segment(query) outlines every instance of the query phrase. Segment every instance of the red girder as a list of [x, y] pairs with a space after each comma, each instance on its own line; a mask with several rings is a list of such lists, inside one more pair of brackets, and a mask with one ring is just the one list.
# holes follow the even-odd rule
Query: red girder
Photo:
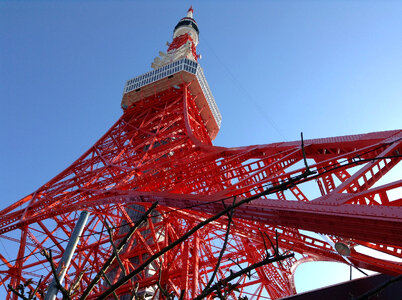
[[[0, 218], [0, 237], [4, 242], [20, 244], [16, 259], [1, 256], [0, 283], [16, 285], [31, 275], [46, 276], [40, 288], [45, 288], [52, 276], [46, 259], [38, 257], [38, 250], [56, 245], [55, 258], [60, 257], [81, 209], [89, 210], [91, 215], [66, 277], [68, 286], [82, 270], [84, 275], [77, 294], [82, 292], [112, 252], [104, 224], [105, 220], [116, 229], [112, 237], [117, 242], [125, 235], [123, 228], [154, 201], [160, 201], [157, 210], [145, 226], [140, 228], [121, 256], [128, 271], [132, 270], [148, 257], [181, 236], [196, 224], [232, 203], [235, 195], [237, 201], [258, 194], [266, 189], [289, 181], [305, 172], [300, 141], [231, 148], [213, 146], [194, 100], [197, 95], [191, 95], [187, 89], [191, 82], [184, 83], [178, 88], [172, 88], [134, 103], [101, 139], [69, 167], [30, 195], [2, 210]], [[306, 140], [304, 144], [310, 170], [317, 172], [300, 181], [312, 183], [307, 189], [301, 184], [289, 186], [289, 193], [280, 189], [236, 209], [227, 248], [216, 276], [223, 279], [233, 271], [261, 260], [266, 252], [261, 233], [266, 233], [274, 242], [276, 230], [280, 247], [283, 251], [292, 249], [302, 261], [312, 257], [316, 260], [346, 261], [326, 242], [300, 232], [299, 228], [330, 235], [336, 240], [349, 244], [352, 249], [349, 261], [357, 266], [392, 274], [402, 274], [402, 264], [376, 258], [357, 252], [357, 246], [361, 245], [402, 258], [402, 238], [397, 229], [402, 225], [402, 198], [390, 199], [390, 191], [402, 188], [402, 179], [376, 187], [379, 179], [400, 162], [402, 150], [402, 130], [320, 139]], [[186, 241], [169, 252], [136, 278], [142, 291], [148, 290], [158, 294], [157, 282], [161, 271], [161, 285], [178, 296], [183, 289], [186, 299], [193, 298], [202, 291], [214, 269], [225, 234], [228, 218], [223, 218], [204, 227]], [[239, 292], [231, 292], [232, 296], [241, 294], [277, 298], [294, 293], [293, 272], [298, 263], [296, 258], [260, 268], [250, 279], [245, 275], [237, 280]], [[108, 287], [102, 280], [95, 288], [90, 298], [94, 298]], [[122, 296], [132, 288], [132, 283], [128, 283], [116, 291]], [[9, 235], [16, 230], [21, 230], [21, 240]], [[117, 280], [118, 275], [110, 275], [111, 280]], [[110, 270], [118, 268], [116, 262]]]

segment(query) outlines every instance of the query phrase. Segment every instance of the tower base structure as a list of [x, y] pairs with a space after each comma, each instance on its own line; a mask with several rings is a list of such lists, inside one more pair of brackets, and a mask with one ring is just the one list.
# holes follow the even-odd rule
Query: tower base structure
[[[400, 263], [369, 256], [360, 251], [362, 246], [401, 258], [402, 254], [402, 238], [397, 228], [401, 228], [402, 199], [391, 197], [392, 192], [401, 188], [401, 180], [378, 186], [374, 184], [400, 162], [402, 150], [402, 130], [389, 131], [304, 141], [303, 148], [300, 141], [230, 148], [213, 146], [189, 87], [193, 82], [182, 82], [181, 84], [136, 102], [126, 109], [122, 116], [100, 140], [68, 168], [36, 191], [0, 212], [0, 232], [3, 242], [20, 244], [16, 258], [10, 259], [1, 255], [1, 284], [16, 287], [32, 278], [29, 285], [32, 291], [43, 275], [38, 290], [45, 290], [53, 277], [48, 261], [38, 253], [43, 249], [52, 248], [56, 265], [62, 254], [80, 210], [88, 210], [91, 214], [66, 275], [66, 288], [82, 275], [76, 290], [77, 297], [83, 292], [113, 252], [105, 222], [115, 228], [112, 238], [117, 245], [125, 234], [120, 228], [134, 225], [133, 215], [141, 215], [153, 202], [158, 201], [156, 212], [133, 236], [120, 256], [126, 273], [130, 273], [151, 257], [180, 238], [196, 225], [233, 204], [246, 199], [253, 199], [235, 209], [225, 251], [222, 255], [215, 281], [221, 280], [275, 253], [267, 238], [278, 244], [280, 253], [291, 251], [296, 256], [283, 261], [265, 265], [241, 276], [221, 289], [232, 297], [279, 298], [296, 293], [293, 276], [298, 265], [304, 261], [319, 260], [342, 262], [359, 267], [393, 275], [402, 273], [402, 267]], [[207, 224], [181, 243], [153, 261], [151, 265], [116, 290], [117, 295], [124, 295], [135, 290], [153, 289], [153, 296], [162, 291], [190, 300], [201, 293], [215, 270], [226, 235], [229, 217], [225, 216]], [[104, 280], [100, 280], [90, 294], [90, 299], [99, 297], [111, 286]], [[331, 242], [345, 244], [351, 252], [347, 257], [340, 255]], [[123, 270], [115, 260], [111, 268], [117, 272], [113, 284], [121, 278]], [[328, 236], [325, 241], [310, 230]], [[308, 165], [308, 173], [304, 162], [303, 151]]]

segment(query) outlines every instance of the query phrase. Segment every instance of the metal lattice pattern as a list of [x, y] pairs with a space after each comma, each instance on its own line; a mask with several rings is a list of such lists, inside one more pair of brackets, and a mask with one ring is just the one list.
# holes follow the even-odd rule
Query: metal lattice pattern
[[[14, 258], [1, 255], [0, 284], [16, 286], [30, 278], [36, 283], [44, 276], [40, 289], [45, 290], [52, 278], [49, 262], [38, 252], [44, 248], [52, 247], [55, 261], [59, 260], [81, 210], [88, 210], [91, 214], [67, 274], [65, 283], [68, 287], [79, 274], [83, 275], [77, 290], [78, 298], [112, 252], [105, 222], [114, 226], [113, 239], [118, 242], [152, 202], [159, 201], [159, 206], [147, 223], [140, 228], [122, 253], [121, 258], [128, 272], [133, 270], [146, 259], [183, 235], [197, 223], [218, 212], [233, 202], [233, 196], [238, 201], [293, 180], [306, 171], [300, 141], [232, 148], [213, 146], [188, 88], [189, 82], [135, 102], [100, 140], [68, 168], [36, 191], [2, 211], [0, 217], [0, 236], [4, 243], [17, 244], [20, 249]], [[236, 289], [231, 292], [232, 297], [253, 295], [257, 298], [270, 297], [274, 299], [295, 293], [293, 276], [296, 267], [302, 262], [312, 260], [325, 260], [351, 263], [356, 266], [391, 274], [402, 274], [402, 264], [368, 256], [358, 252], [356, 247], [360, 245], [402, 258], [402, 237], [396, 228], [401, 228], [402, 202], [401, 196], [391, 197], [392, 192], [402, 187], [402, 180], [376, 186], [377, 182], [400, 162], [402, 150], [402, 130], [305, 141], [304, 147], [310, 171], [316, 172], [305, 177], [301, 183], [259, 198], [236, 209], [226, 251], [217, 274], [218, 279], [227, 277], [230, 273], [259, 261], [266, 255], [262, 231], [275, 241], [277, 232], [281, 251], [291, 250], [296, 253], [295, 258], [261, 267], [249, 276], [245, 274], [236, 281]], [[187, 300], [193, 298], [203, 290], [213, 271], [225, 236], [228, 218], [224, 217], [204, 227], [184, 242], [156, 260], [135, 278], [141, 292], [151, 298], [159, 297], [158, 279], [162, 287], [178, 297], [183, 289]], [[308, 230], [327, 235], [330, 241], [346, 243], [352, 250], [347, 260], [338, 254], [330, 243], [302, 230]], [[89, 296], [95, 300], [109, 286], [102, 279]], [[116, 262], [107, 276], [112, 283], [122, 276]], [[132, 281], [117, 290], [118, 295], [125, 295], [134, 288]]]

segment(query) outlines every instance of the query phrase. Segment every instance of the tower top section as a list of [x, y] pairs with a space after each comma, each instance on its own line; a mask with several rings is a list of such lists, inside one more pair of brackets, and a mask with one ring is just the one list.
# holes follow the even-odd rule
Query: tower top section
[[173, 34], [173, 38], [175, 38], [186, 33], [189, 34], [193, 41], [196, 47], [198, 45], [199, 37], [199, 31], [198, 26], [196, 22], [193, 18], [193, 11], [192, 5], [187, 12], [187, 16], [181, 19], [175, 27], [174, 30]]
[[189, 91], [194, 98], [205, 126], [211, 139], [214, 139], [219, 131], [222, 118], [205, 77], [202, 69], [198, 62], [199, 57], [196, 52], [196, 47], [199, 41], [199, 31], [197, 23], [193, 18], [193, 9], [191, 6], [186, 16], [178, 22], [173, 31], [173, 39], [171, 43], [167, 43], [168, 48], [166, 53], [159, 51], [159, 57], [155, 58], [151, 66], [154, 70], [128, 80], [125, 86], [121, 105], [124, 110], [134, 103], [140, 101], [145, 98], [170, 89], [177, 89], [181, 84], [190, 83], [189, 87]]
[[187, 13], [186, 17], [183, 18], [178, 22], [173, 31], [173, 39], [171, 43], [167, 43], [168, 47], [167, 52], [159, 52], [159, 57], [156, 57], [151, 65], [152, 69], [157, 69], [161, 67], [184, 58], [197, 62], [199, 56], [197, 55], [196, 48], [199, 42], [199, 31], [198, 26], [196, 22], [193, 17], [194, 10], [191, 6]]

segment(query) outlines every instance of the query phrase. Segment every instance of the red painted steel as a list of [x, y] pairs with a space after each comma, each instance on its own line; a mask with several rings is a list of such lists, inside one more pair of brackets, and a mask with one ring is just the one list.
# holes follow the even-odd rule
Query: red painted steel
[[[262, 235], [264, 231], [274, 242], [277, 231], [280, 250], [296, 252], [295, 258], [262, 267], [251, 274], [245, 274], [238, 279], [236, 289], [229, 293], [231, 297], [254, 295], [256, 299], [279, 298], [295, 293], [293, 275], [300, 262], [314, 260], [341, 262], [389, 274], [402, 274], [402, 264], [357, 252], [360, 245], [402, 258], [402, 197], [391, 194], [402, 187], [402, 180], [376, 186], [379, 180], [401, 161], [402, 145], [402, 130], [308, 140], [303, 143], [310, 170], [316, 172], [304, 178], [300, 175], [306, 171], [300, 141], [230, 148], [213, 146], [189, 88], [195, 82], [187, 82], [183, 79], [181, 84], [137, 101], [130, 106], [104, 136], [69, 167], [33, 193], [2, 210], [0, 216], [0, 237], [4, 243], [18, 245], [18, 251], [13, 259], [0, 254], [0, 286], [10, 284], [15, 287], [32, 277], [33, 286], [44, 276], [40, 288], [44, 291], [52, 278], [49, 263], [39, 253], [41, 249], [51, 247], [56, 262], [60, 259], [81, 210], [88, 210], [91, 214], [65, 279], [68, 287], [81, 272], [83, 276], [78, 287], [78, 298], [112, 252], [105, 224], [105, 220], [115, 228], [113, 239], [118, 242], [133, 222], [155, 201], [160, 201], [157, 210], [137, 232], [121, 254], [121, 259], [127, 271], [133, 270], [150, 256], [177, 239], [199, 222], [220, 211], [232, 202], [256, 195], [271, 187], [281, 187], [293, 180], [295, 184], [284, 190], [278, 189], [236, 209], [227, 248], [217, 274], [218, 279], [265, 258], [266, 252]], [[158, 280], [164, 289], [178, 296], [184, 289], [186, 299], [193, 298], [203, 290], [213, 272], [225, 235], [227, 218], [222, 218], [205, 226], [194, 235], [155, 261], [135, 279], [140, 291], [158, 299], [160, 295]], [[352, 250], [347, 260], [336, 252], [333, 246], [305, 230], [328, 235], [330, 240], [347, 244]], [[109, 287], [102, 279], [89, 296], [94, 299]], [[107, 275], [113, 283], [122, 275], [116, 262]], [[123, 296], [133, 289], [134, 282], [130, 282], [116, 291]]]
[[194, 42], [189, 34], [186, 33], [175, 38], [169, 46], [168, 51], [176, 49], [178, 49], [182, 46], [187, 43], [190, 43], [191, 45], [191, 50], [194, 58], [197, 62], [198, 55], [197, 57], [196, 48], [196, 47], [194, 44]]
[[[157, 214], [136, 236], [137, 243], [121, 256], [128, 270], [135, 268], [134, 257], [151, 255], [166, 244], [177, 239], [196, 223], [221, 210], [224, 204], [232, 203], [234, 194], [239, 199], [252, 196], [272, 185], [277, 185], [305, 171], [300, 141], [232, 148], [212, 146], [195, 106], [194, 98], [186, 89], [191, 82], [144, 99], [126, 110], [123, 115], [102, 138], [72, 165], [36, 191], [2, 211], [0, 219], [0, 232], [5, 242], [12, 242], [11, 232], [21, 232], [17, 261], [10, 261], [2, 256], [1, 278], [3, 284], [9, 282], [15, 286], [25, 279], [33, 277], [35, 282], [44, 274], [43, 289], [51, 279], [49, 264], [37, 253], [40, 249], [56, 245], [54, 253], [56, 261], [61, 257], [65, 245], [77, 218], [79, 210], [88, 209], [92, 214], [66, 279], [69, 285], [82, 270], [85, 274], [79, 291], [83, 290], [111, 252], [110, 246], [104, 223], [105, 219], [116, 228], [133, 221], [134, 212], [142, 206], [147, 207], [157, 199], [160, 203]], [[261, 260], [265, 250], [259, 229], [266, 232], [273, 240], [277, 229], [281, 250], [292, 249], [297, 255], [297, 259], [312, 257], [316, 259], [345, 262], [328, 243], [307, 235], [301, 229], [334, 235], [354, 248], [360, 244], [401, 258], [402, 238], [397, 228], [401, 228], [402, 217], [401, 199], [390, 200], [388, 193], [402, 186], [402, 180], [375, 187], [375, 183], [401, 160], [402, 144], [402, 130], [366, 134], [305, 141], [305, 151], [312, 170], [318, 172], [303, 180], [311, 185], [305, 188], [302, 183], [283, 193], [264, 196], [237, 209], [227, 250], [217, 276], [223, 277], [241, 267]], [[184, 288], [189, 299], [201, 291], [213, 269], [224, 237], [226, 220], [222, 219], [203, 228], [197, 235], [173, 250], [165, 258], [155, 262], [154, 273], [138, 280], [142, 289], [156, 290], [159, 268], [162, 269], [165, 289], [178, 293]], [[282, 265], [278, 264], [263, 267], [249, 278], [245, 275], [240, 278], [238, 289], [244, 293], [268, 295], [276, 298], [295, 293], [291, 277], [295, 260]], [[391, 274], [402, 273], [402, 264], [378, 259], [353, 251], [349, 260], [357, 266]], [[94, 291], [93, 298], [107, 287], [103, 281]], [[114, 239], [118, 239], [123, 233], [116, 229]], [[122, 294], [131, 287], [127, 285], [118, 291]], [[323, 196], [320, 188], [318, 182], [326, 188]], [[317, 194], [321, 196], [308, 198], [308, 194]]]

